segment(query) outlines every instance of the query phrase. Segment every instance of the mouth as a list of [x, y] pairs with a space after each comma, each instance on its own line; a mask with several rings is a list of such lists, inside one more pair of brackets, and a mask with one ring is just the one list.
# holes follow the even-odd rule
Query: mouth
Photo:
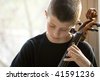
[[59, 40], [61, 38], [51, 36], [51, 38], [55, 40]]
[[55, 43], [62, 43], [63, 41], [63, 39], [58, 37], [55, 37], [51, 35], [47, 34], [47, 36], [50, 42]]
[[49, 37], [51, 37], [51, 41], [55, 43], [62, 43], [62, 39], [60, 38], [55, 37], [51, 36]]
[[51, 34], [50, 37], [54, 40], [61, 40], [61, 38], [52, 36]]

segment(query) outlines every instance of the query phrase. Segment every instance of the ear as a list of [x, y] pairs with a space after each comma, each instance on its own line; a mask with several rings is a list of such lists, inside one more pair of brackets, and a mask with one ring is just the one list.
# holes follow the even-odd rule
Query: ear
[[46, 19], [48, 16], [48, 14], [46, 10], [45, 9], [45, 13]]

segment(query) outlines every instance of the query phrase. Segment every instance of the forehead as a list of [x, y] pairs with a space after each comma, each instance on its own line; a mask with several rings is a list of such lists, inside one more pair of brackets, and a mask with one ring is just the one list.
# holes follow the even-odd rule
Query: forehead
[[62, 22], [58, 20], [55, 16], [51, 15], [49, 15], [47, 19], [48, 22], [53, 25], [64, 27], [71, 26], [71, 22], [67, 22], [66, 20], [66, 22]]

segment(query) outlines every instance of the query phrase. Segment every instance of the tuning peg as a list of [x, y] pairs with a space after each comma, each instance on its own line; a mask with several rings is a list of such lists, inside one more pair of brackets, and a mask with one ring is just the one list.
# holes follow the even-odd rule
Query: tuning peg
[[98, 32], [98, 30], [94, 28], [88, 29], [90, 31], [94, 31]]

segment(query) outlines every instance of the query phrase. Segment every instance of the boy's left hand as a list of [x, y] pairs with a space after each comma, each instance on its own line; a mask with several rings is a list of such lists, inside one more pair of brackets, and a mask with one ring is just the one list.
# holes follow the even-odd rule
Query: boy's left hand
[[72, 61], [77, 62], [75, 63], [81, 67], [89, 67], [91, 63], [84, 55], [80, 49], [74, 44], [67, 49], [68, 53], [65, 55], [70, 58], [65, 58], [64, 61]]

